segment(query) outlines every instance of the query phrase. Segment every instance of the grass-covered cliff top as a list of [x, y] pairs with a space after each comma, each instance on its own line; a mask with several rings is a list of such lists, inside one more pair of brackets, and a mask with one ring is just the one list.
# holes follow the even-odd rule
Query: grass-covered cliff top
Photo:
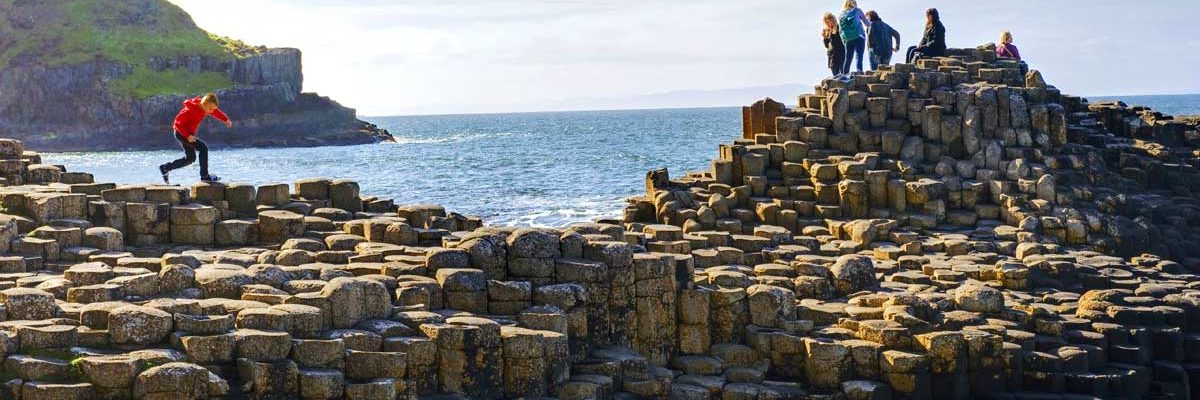
[[133, 73], [126, 78], [110, 82], [109, 88], [114, 94], [145, 98], [160, 94], [176, 94], [197, 93], [234, 86], [225, 73], [178, 70], [158, 71], [150, 68], [150, 59], [195, 56], [221, 58], [244, 57], [261, 52], [263, 48], [246, 45], [240, 41], [212, 35], [199, 28], [184, 10], [165, 0], [0, 0], [0, 71], [13, 66], [36, 65], [54, 67], [81, 63], [98, 58], [120, 62], [133, 66]]

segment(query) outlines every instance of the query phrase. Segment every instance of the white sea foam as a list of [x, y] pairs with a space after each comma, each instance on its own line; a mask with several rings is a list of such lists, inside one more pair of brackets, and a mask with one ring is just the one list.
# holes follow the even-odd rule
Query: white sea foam
[[498, 132], [496, 133], [458, 133], [445, 136], [438, 136], [434, 137], [424, 136], [403, 136], [393, 135], [395, 142], [390, 144], [401, 145], [424, 144], [436, 144], [459, 143], [485, 139], [493, 139], [507, 137], [516, 134], [511, 132]]

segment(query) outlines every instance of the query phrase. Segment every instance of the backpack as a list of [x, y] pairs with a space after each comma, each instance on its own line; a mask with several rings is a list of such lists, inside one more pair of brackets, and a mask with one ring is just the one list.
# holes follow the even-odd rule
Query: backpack
[[852, 40], [858, 38], [863, 37], [861, 30], [862, 28], [857, 17], [857, 10], [853, 9], [843, 12], [839, 19], [839, 26], [843, 40]]

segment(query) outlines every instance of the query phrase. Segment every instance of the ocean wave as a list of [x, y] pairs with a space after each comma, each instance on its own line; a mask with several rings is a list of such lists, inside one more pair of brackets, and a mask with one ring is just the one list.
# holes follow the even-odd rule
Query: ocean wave
[[439, 144], [462, 143], [486, 139], [490, 139], [508, 137], [515, 135], [515, 132], [490, 132], [486, 133], [459, 133], [436, 137], [420, 136], [400, 136], [393, 133], [394, 144], [402, 145], [423, 144]]
[[560, 227], [579, 222], [590, 222], [602, 218], [614, 218], [620, 216], [620, 211], [607, 207], [602, 208], [565, 208], [550, 210], [529, 211], [524, 213], [516, 213], [504, 215], [488, 221], [489, 225], [500, 226], [529, 227]]
[[[560, 227], [579, 222], [589, 222], [601, 218], [619, 217], [624, 203], [621, 198], [615, 198], [592, 196], [573, 196], [553, 197], [518, 195], [506, 197], [507, 207], [503, 207], [492, 215], [484, 218], [489, 225], [501, 226]], [[496, 204], [477, 204], [472, 206], [492, 207]]]

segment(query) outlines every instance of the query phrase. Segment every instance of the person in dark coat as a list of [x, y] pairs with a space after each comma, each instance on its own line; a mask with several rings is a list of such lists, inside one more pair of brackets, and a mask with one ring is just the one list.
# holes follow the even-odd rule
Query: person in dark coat
[[843, 74], [843, 70], [846, 54], [845, 47], [840, 35], [838, 28], [838, 24], [834, 15], [828, 12], [823, 16], [824, 28], [822, 31], [822, 36], [827, 53], [828, 65], [834, 78], [840, 78]]
[[945, 28], [941, 22], [938, 10], [934, 8], [931, 8], [926, 11], [926, 23], [923, 37], [920, 45], [909, 47], [906, 62], [911, 63], [921, 58], [932, 57], [940, 57], [945, 56], [947, 48], [945, 34]]
[[898, 32], [882, 21], [878, 14], [872, 10], [866, 14], [871, 23], [867, 33], [870, 64], [872, 70], [876, 69], [881, 65], [887, 65], [891, 63], [893, 52], [899, 50], [901, 38]]

